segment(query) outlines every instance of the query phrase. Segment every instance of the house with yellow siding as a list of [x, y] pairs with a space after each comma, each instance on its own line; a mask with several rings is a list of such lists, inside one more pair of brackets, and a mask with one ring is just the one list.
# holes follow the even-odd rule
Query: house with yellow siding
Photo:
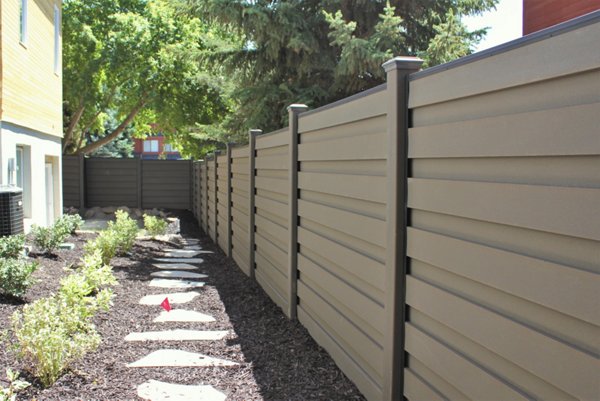
[[62, 124], [62, 85], [61, 0], [1, 0], [0, 11], [1, 24], [0, 29], [0, 185], [14, 185], [23, 188], [23, 201], [26, 231], [32, 224], [49, 225], [62, 213], [61, 152]]

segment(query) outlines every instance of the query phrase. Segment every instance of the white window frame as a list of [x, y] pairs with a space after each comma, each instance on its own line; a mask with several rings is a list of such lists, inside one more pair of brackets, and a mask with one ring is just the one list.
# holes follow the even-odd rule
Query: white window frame
[[143, 147], [143, 151], [149, 153], [158, 153], [159, 151], [159, 141], [157, 140], [144, 140]]
[[20, 0], [20, 43], [26, 46], [28, 39], [28, 0]]
[[176, 152], [175, 148], [170, 144], [169, 143], [165, 143], [164, 146], [164, 152]]

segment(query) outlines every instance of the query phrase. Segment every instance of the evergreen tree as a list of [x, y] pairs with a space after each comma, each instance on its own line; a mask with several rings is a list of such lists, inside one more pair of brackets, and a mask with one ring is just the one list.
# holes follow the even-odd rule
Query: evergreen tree
[[239, 103], [239, 109], [229, 122], [230, 132], [237, 132], [244, 136], [248, 128], [258, 128], [268, 131], [279, 128], [287, 123], [286, 107], [292, 103], [304, 103], [314, 108], [383, 83], [385, 79], [381, 64], [392, 57], [400, 55], [420, 56], [431, 66], [469, 54], [486, 30], [469, 32], [461, 20], [461, 16], [482, 12], [493, 7], [498, 0], [364, 0], [188, 0], [197, 14], [207, 16], [244, 36], [246, 45], [240, 50], [220, 54], [219, 61], [224, 62], [231, 74], [235, 74], [238, 84], [233, 96]]

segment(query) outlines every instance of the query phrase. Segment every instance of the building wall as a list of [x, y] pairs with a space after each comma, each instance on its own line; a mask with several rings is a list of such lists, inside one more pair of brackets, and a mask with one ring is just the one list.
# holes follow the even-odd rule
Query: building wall
[[20, 0], [2, 1], [0, 12], [1, 27], [0, 32], [0, 84], [0, 185], [17, 184], [17, 170], [8, 166], [17, 160], [17, 146], [23, 146], [25, 173], [24, 188], [25, 230], [29, 230], [31, 224], [47, 225], [49, 221], [47, 210], [46, 162], [52, 164], [53, 176], [54, 218], [60, 216], [62, 209], [61, 147], [62, 127], [62, 68], [61, 33], [59, 28], [57, 65], [55, 62], [55, 7], [60, 14], [61, 0], [27, 0], [27, 36], [22, 40], [21, 35]]
[[523, 34], [526, 35], [591, 12], [600, 9], [600, 0], [523, 0]]
[[158, 140], [158, 152], [150, 152], [144, 151], [144, 139], [134, 138], [134, 154], [144, 159], [158, 159], [160, 155], [164, 153], [167, 159], [177, 159], [181, 158], [180, 153], [176, 151], [170, 152], [164, 152], [165, 142], [165, 137], [160, 135], [149, 137], [145, 140]]
[[54, 216], [59, 216], [62, 210], [62, 184], [61, 171], [62, 167], [61, 154], [61, 139], [55, 136], [44, 134], [8, 123], [2, 123], [0, 130], [0, 159], [2, 163], [0, 184], [5, 185], [16, 182], [16, 173], [13, 169], [10, 178], [8, 164], [10, 159], [16, 159], [16, 150], [19, 145], [26, 149], [25, 165], [29, 165], [29, 172], [26, 168], [24, 200], [25, 214], [25, 228], [27, 232], [32, 224], [45, 226], [47, 222], [46, 209], [46, 200], [45, 165], [47, 160], [53, 163], [54, 190]]
[[2, 79], [1, 101], [2, 105], [0, 117], [3, 121], [29, 128], [33, 130], [58, 137], [62, 137], [62, 104], [61, 51], [59, 55], [58, 72], [55, 72], [54, 57], [54, 7], [61, 8], [61, 0], [28, 0], [28, 37], [25, 44], [20, 41], [20, 0], [2, 1], [1, 17]]

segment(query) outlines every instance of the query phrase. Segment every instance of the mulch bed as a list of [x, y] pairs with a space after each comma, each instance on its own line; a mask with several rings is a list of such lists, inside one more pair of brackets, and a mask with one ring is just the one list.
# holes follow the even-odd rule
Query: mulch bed
[[[87, 355], [49, 389], [42, 389], [36, 381], [18, 400], [61, 401], [124, 400], [137, 400], [136, 387], [150, 379], [181, 384], [209, 384], [229, 395], [227, 400], [249, 401], [254, 400], [276, 401], [293, 400], [365, 400], [354, 385], [343, 374], [324, 350], [319, 347], [299, 323], [289, 321], [258, 285], [243, 274], [232, 260], [228, 259], [198, 228], [191, 213], [179, 213], [182, 234], [187, 237], [199, 238], [204, 249], [215, 253], [200, 255], [205, 260], [199, 271], [208, 274], [207, 285], [198, 291], [202, 294], [189, 303], [173, 307], [194, 310], [209, 314], [216, 318], [216, 323], [152, 323], [161, 310], [160, 306], [139, 305], [138, 301], [145, 295], [179, 291], [147, 287], [151, 271], [158, 271], [151, 266], [152, 259], [166, 245], [153, 241], [138, 241], [130, 257], [113, 259], [113, 267], [120, 284], [115, 289], [114, 305], [110, 312], [97, 317], [96, 324], [103, 340], [98, 350]], [[180, 349], [238, 362], [240, 366], [201, 368], [127, 368], [126, 365], [162, 348]], [[77, 245], [74, 251], [60, 251], [56, 260], [41, 257], [37, 258], [44, 267], [35, 273], [39, 281], [26, 295], [25, 300], [29, 302], [56, 291], [60, 278], [67, 274], [62, 267], [76, 263], [83, 253], [83, 244], [94, 234], [83, 234], [70, 239]], [[184, 342], [124, 342], [124, 337], [131, 332], [152, 331], [173, 329], [228, 330], [231, 334], [222, 341]], [[12, 312], [23, 305], [12, 299], [0, 298], [0, 330], [8, 326]], [[0, 367], [9, 366], [20, 370], [24, 370], [4, 346], [0, 346]], [[34, 379], [25, 375], [30, 382]]]

